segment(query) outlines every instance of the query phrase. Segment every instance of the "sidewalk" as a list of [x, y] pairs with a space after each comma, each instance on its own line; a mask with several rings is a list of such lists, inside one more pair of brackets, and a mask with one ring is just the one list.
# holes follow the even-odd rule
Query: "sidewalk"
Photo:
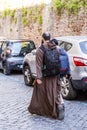
[[0, 130], [87, 130], [87, 103], [85, 103], [77, 101], [65, 101], [65, 119], [62, 121], [47, 118], [35, 115], [34, 116], [30, 114], [27, 110], [31, 97], [33, 89], [32, 87], [28, 87], [24, 85], [24, 83], [18, 80], [13, 79], [15, 78], [10, 78], [1, 74], [0, 75]]

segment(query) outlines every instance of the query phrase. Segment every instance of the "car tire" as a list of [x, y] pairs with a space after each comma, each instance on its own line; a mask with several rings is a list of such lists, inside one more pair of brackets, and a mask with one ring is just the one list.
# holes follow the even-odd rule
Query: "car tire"
[[25, 65], [23, 68], [24, 80], [25, 84], [28, 86], [32, 86], [34, 80], [31, 73], [30, 68], [28, 65]]
[[61, 81], [62, 91], [62, 95], [64, 99], [71, 100], [76, 98], [77, 94], [76, 90], [74, 89], [72, 84], [71, 80], [66, 78], [67, 77], [63, 77], [62, 79], [61, 77]]
[[8, 75], [10, 75], [10, 71], [7, 67], [7, 64], [5, 62], [3, 65], [3, 74]]

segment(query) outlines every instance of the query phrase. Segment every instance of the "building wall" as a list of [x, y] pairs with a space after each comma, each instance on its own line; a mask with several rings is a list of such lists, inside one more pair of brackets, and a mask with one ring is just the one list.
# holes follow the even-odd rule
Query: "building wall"
[[68, 11], [64, 11], [61, 15], [57, 15], [53, 12], [50, 9], [50, 4], [45, 6], [42, 12], [43, 24], [41, 25], [36, 22], [32, 22], [32, 20], [28, 17], [30, 20], [28, 21], [31, 21], [28, 26], [23, 26], [22, 21], [22, 14], [20, 9], [16, 10], [15, 16], [17, 19], [17, 23], [15, 24], [12, 19], [11, 17], [7, 16], [5, 18], [1, 17], [2, 16], [2, 12], [1, 11], [0, 17], [0, 35], [3, 36], [4, 36], [10, 39], [27, 38], [34, 40], [37, 45], [39, 45], [41, 41], [41, 37], [42, 33], [43, 32], [47, 31], [51, 33], [52, 37], [58, 36], [75, 35], [87, 35], [87, 13], [86, 13], [83, 8], [78, 14], [79, 15], [73, 15], [73, 14], [69, 16], [67, 12]]

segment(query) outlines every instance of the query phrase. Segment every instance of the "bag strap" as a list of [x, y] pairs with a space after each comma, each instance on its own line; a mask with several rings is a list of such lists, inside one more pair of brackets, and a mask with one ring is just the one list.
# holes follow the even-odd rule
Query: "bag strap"
[[46, 50], [45, 47], [42, 45], [39, 47], [45, 54]]
[[[42, 45], [39, 47], [45, 54], [46, 51], [46, 47], [45, 49], [44, 45]], [[60, 54], [60, 50], [56, 47], [55, 49], [57, 50], [59, 56]]]

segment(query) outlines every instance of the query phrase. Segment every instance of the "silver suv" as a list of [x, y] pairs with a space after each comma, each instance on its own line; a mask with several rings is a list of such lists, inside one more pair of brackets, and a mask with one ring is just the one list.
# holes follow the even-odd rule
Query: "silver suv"
[[[58, 41], [60, 47], [65, 49], [67, 51], [69, 58], [71, 70], [71, 73], [72, 79], [70, 80], [65, 77], [61, 79], [62, 91], [63, 98], [68, 99], [72, 99], [76, 98], [77, 94], [78, 91], [76, 90], [87, 90], [87, 36], [65, 36], [61, 37], [56, 37], [56, 38]], [[23, 68], [25, 83], [27, 85], [32, 85], [32, 83], [36, 75], [35, 60], [35, 51], [34, 49], [31, 53], [26, 55], [23, 62]]]

